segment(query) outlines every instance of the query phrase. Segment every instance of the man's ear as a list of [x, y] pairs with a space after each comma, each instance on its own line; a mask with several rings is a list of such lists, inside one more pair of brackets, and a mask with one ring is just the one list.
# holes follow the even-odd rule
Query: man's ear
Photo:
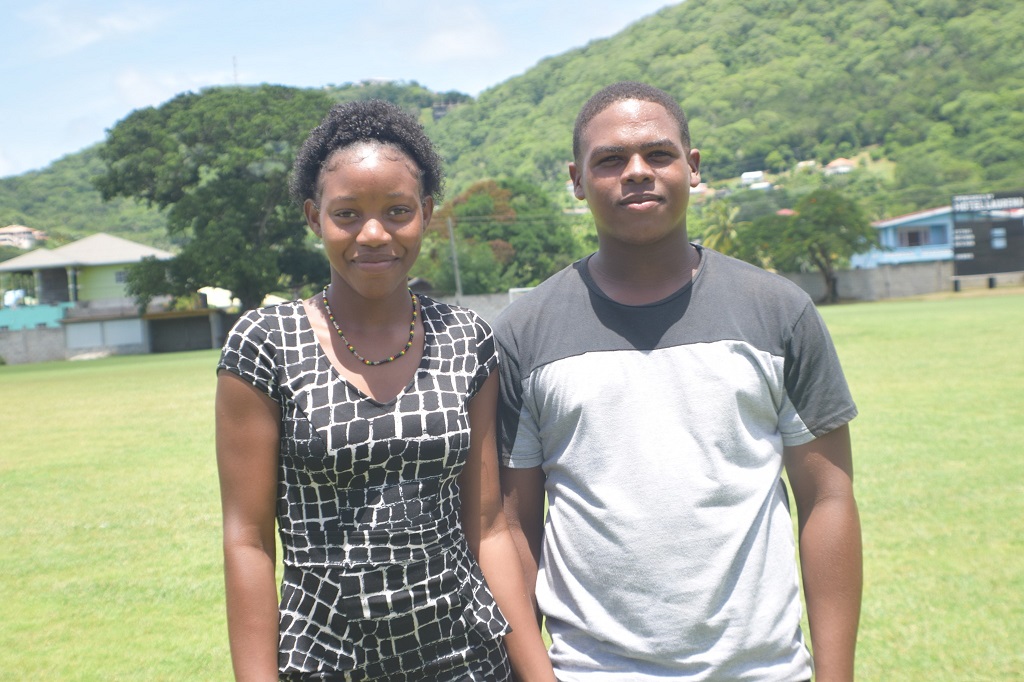
[[322, 238], [322, 228], [320, 222], [320, 213], [318, 208], [311, 199], [306, 199], [303, 205], [303, 210], [307, 224], [310, 228], [317, 236]]
[[573, 186], [573, 192], [575, 197], [579, 200], [584, 200], [586, 199], [582, 185], [582, 175], [575, 162], [570, 162], [568, 167], [570, 176]]
[[687, 161], [691, 171], [690, 176], [690, 187], [696, 187], [700, 182], [700, 152], [696, 149], [691, 149], [688, 155]]

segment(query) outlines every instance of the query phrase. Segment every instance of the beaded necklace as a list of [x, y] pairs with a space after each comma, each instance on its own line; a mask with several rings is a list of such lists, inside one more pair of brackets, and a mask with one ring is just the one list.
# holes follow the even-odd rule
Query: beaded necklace
[[409, 289], [412, 305], [412, 320], [410, 324], [409, 338], [403, 349], [395, 355], [376, 361], [366, 359], [358, 353], [354, 347], [347, 339], [337, 322], [329, 305], [327, 295], [329, 284], [323, 289], [323, 304], [328, 317], [341, 339], [346, 348], [363, 364], [367, 366], [376, 366], [391, 362], [405, 355], [412, 346], [415, 334], [416, 321], [418, 316], [417, 307], [418, 297]]

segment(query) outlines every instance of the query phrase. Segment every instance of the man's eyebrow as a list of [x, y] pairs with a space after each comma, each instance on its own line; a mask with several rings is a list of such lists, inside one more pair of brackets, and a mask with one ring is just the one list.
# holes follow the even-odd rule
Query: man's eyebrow
[[669, 138], [663, 138], [663, 139], [646, 142], [640, 145], [640, 148], [645, 150], [647, 149], [661, 147], [670, 147], [678, 149], [679, 145]]
[[591, 156], [599, 155], [621, 153], [627, 149], [623, 146], [604, 145], [595, 147], [591, 151]]
[[[670, 138], [663, 138], [663, 139], [648, 141], [639, 145], [639, 149], [643, 151], [654, 148], [660, 148], [669, 147], [679, 150], [679, 145]], [[604, 145], [595, 147], [591, 151], [591, 156], [607, 154], [620, 154], [628, 150], [626, 147], [621, 145]]]

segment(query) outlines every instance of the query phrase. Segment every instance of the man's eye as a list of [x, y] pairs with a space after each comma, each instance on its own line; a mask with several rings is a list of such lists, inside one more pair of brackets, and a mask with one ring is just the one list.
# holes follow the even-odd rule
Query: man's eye
[[390, 212], [391, 214], [396, 216], [400, 215], [404, 215], [409, 213], [412, 211], [408, 207], [404, 206], [399, 206], [397, 207], [393, 207]]

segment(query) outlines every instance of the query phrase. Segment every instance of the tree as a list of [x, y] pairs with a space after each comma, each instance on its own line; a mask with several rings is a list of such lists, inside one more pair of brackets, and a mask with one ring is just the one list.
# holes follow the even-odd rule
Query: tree
[[435, 212], [431, 229], [426, 238], [420, 261], [413, 271], [443, 290], [453, 286], [449, 223], [454, 227], [463, 289], [465, 293], [487, 293], [515, 287], [534, 286], [577, 258], [578, 247], [569, 222], [550, 198], [539, 187], [517, 178], [480, 180]]
[[702, 244], [707, 247], [724, 254], [731, 255], [735, 249], [737, 238], [737, 230], [743, 225], [736, 220], [741, 210], [738, 206], [734, 206], [725, 200], [713, 200], [704, 207], [702, 214], [703, 233]]
[[792, 214], [761, 216], [739, 231], [738, 238], [742, 246], [738, 254], [743, 259], [763, 267], [771, 267], [785, 271], [794, 271], [806, 268], [816, 268], [825, 281], [827, 302], [838, 302], [836, 269], [851, 256], [868, 250], [877, 243], [876, 233], [857, 203], [833, 189], [821, 188], [801, 197]]
[[257, 306], [268, 292], [307, 284], [324, 271], [311, 268], [305, 223], [300, 211], [290, 205], [286, 180], [297, 148], [330, 107], [333, 101], [321, 91], [263, 85], [258, 87], [225, 87], [180, 95], [160, 107], [137, 110], [113, 127], [99, 153], [106, 165], [104, 172], [93, 181], [105, 200], [130, 196], [166, 211], [168, 233], [183, 245], [180, 252], [166, 267], [166, 279], [156, 275], [157, 264], [139, 264], [140, 271], [128, 277], [138, 301], [163, 293], [186, 294], [207, 285], [230, 289], [246, 309]]

